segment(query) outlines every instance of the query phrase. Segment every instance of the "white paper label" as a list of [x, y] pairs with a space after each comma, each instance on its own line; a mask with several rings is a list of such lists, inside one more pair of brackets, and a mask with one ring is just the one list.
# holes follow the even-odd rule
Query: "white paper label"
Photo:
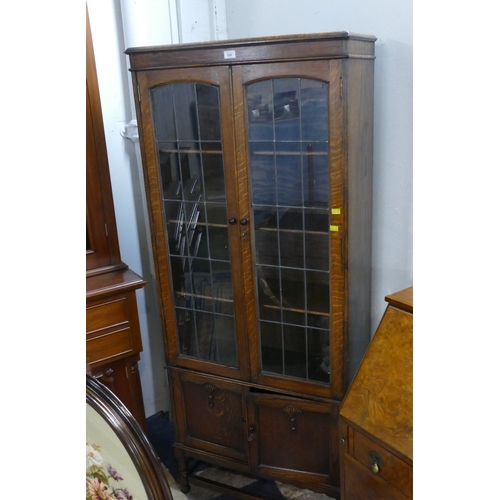
[[224, 51], [224, 59], [232, 59], [236, 58], [236, 55], [235, 50], [226, 50], [228, 51]]

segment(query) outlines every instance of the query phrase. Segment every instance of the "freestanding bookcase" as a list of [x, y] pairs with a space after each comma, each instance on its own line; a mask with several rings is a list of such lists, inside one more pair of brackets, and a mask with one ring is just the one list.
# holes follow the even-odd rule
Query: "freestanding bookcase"
[[183, 474], [181, 487], [188, 491], [188, 460], [196, 459], [334, 495], [339, 492], [338, 407], [370, 340], [370, 301], [374, 37], [339, 32], [127, 49], [134, 86], [159, 301], [162, 318], [176, 438], [176, 451]]

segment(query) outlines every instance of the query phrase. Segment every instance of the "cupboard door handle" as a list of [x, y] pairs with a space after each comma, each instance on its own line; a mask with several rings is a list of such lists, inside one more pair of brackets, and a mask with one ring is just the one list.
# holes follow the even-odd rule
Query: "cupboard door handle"
[[234, 225], [236, 223], [236, 219], [234, 218], [230, 218], [228, 222], [230, 223], [228, 224]]
[[208, 400], [208, 406], [212, 408], [214, 407], [214, 392], [218, 390], [218, 388], [212, 384], [208, 383], [204, 384], [203, 385], [203, 386], [207, 392]]
[[247, 225], [248, 222], [247, 219], [241, 219], [240, 222], [240, 224], [244, 226]]
[[289, 405], [283, 408], [283, 410], [287, 413], [290, 418], [290, 431], [296, 431], [296, 415], [303, 412], [299, 409], [299, 408], [293, 405]]
[[253, 437], [254, 437], [255, 427], [252, 426], [248, 428], [248, 441], [252, 441]]

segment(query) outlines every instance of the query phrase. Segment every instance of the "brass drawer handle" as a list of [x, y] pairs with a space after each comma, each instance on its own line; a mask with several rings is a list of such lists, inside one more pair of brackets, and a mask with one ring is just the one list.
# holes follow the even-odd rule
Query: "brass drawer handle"
[[372, 462], [372, 465], [371, 470], [373, 474], [379, 474], [380, 470], [379, 464], [382, 464], [382, 460], [380, 456], [374, 451], [370, 451], [368, 454]]

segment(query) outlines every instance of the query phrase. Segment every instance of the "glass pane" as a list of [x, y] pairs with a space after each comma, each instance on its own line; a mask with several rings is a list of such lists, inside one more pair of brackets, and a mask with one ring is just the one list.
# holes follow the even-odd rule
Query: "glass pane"
[[[186, 280], [186, 293], [190, 294], [193, 298], [192, 303], [194, 309], [201, 311], [213, 312], [214, 308], [214, 303], [212, 289], [212, 281], [210, 272], [196, 271], [192, 271], [188, 274], [187, 272], [184, 276]], [[193, 263], [196, 268], [196, 263], [199, 262], [205, 263], [208, 261], [200, 261], [195, 258]]]
[[233, 293], [233, 289], [231, 279], [231, 274], [230, 263], [211, 261], [212, 271], [213, 288], [212, 295], [214, 298], [214, 312], [220, 314], [231, 316], [234, 316]]
[[302, 155], [303, 168], [304, 202], [306, 206], [321, 206], [328, 207], [329, 193], [329, 180], [327, 144], [319, 143], [305, 143], [303, 146], [303, 157]]
[[219, 89], [214, 86], [190, 83], [177, 83], [152, 89], [152, 98], [164, 208], [179, 340], [182, 355], [238, 367], [234, 320], [233, 287], [231, 270], [227, 221], [226, 193], [219, 104]]
[[277, 141], [283, 141], [300, 140], [300, 134], [299, 93], [299, 79], [293, 78], [288, 78], [284, 79], [278, 79], [274, 80], [274, 111], [275, 137]]
[[300, 229], [295, 230], [280, 230], [279, 235], [280, 264], [283, 266], [295, 268], [304, 268], [304, 232]]
[[227, 227], [224, 228], [220, 227], [209, 226], [209, 234], [210, 246], [209, 251], [211, 259], [226, 260], [228, 261], [230, 259], [229, 250], [229, 243]]
[[310, 210], [306, 209], [304, 212], [305, 230], [308, 232], [318, 232], [329, 233], [329, 214], [327, 210]]
[[[173, 93], [173, 103], [176, 128], [176, 139], [185, 141], [188, 140], [198, 140], [198, 130], [197, 109], [195, 85], [190, 83], [180, 83], [171, 85]], [[153, 89], [154, 94], [157, 89]]]
[[318, 330], [310, 328], [307, 333], [308, 333], [308, 379], [324, 382], [329, 382], [330, 370], [330, 355], [329, 332], [328, 330]]
[[306, 321], [305, 311], [306, 307], [304, 270], [295, 270], [281, 268], [282, 307], [283, 321], [287, 323], [299, 325], [305, 325]]
[[271, 323], [262, 321], [260, 322], [261, 344], [261, 354], [262, 370], [273, 373], [283, 374], [283, 342], [281, 329], [281, 325], [278, 323]]
[[269, 80], [255, 83], [249, 86], [247, 90], [247, 109], [249, 136], [250, 141], [272, 141], [274, 137], [272, 118], [273, 118], [273, 105], [272, 82]]
[[329, 274], [325, 272], [305, 271], [306, 281], [307, 305], [308, 317], [307, 319], [308, 325], [320, 328], [328, 328], [329, 324], [328, 320], [330, 300], [329, 287]]
[[207, 203], [206, 207], [208, 223], [213, 226], [227, 227], [228, 218], [227, 217], [227, 210], [225, 205], [217, 204], [209, 204]]
[[328, 85], [323, 82], [298, 78], [279, 78], [252, 83], [246, 89], [249, 134], [251, 194], [253, 217], [254, 254], [256, 263], [262, 367], [266, 371], [325, 383], [329, 383], [329, 267], [330, 263], [329, 200]]
[[163, 143], [159, 143], [159, 162], [162, 182], [163, 194], [163, 199], [177, 199], [181, 197], [181, 180], [179, 164], [178, 162], [179, 158], [177, 151], [177, 147], [175, 143]]
[[211, 86], [198, 84], [196, 87], [196, 96], [198, 108], [200, 136], [201, 141], [208, 141], [212, 140], [217, 141], [221, 141], [221, 134], [219, 114], [219, 97], [218, 88]]
[[307, 372], [307, 361], [306, 338], [306, 330], [303, 328], [287, 325], [283, 325], [284, 345], [284, 374], [295, 377], [306, 378]]
[[251, 145], [250, 150], [250, 167], [252, 183], [253, 204], [272, 205], [276, 205], [276, 175], [274, 149], [266, 143], [256, 143]]
[[222, 150], [222, 147], [220, 143], [209, 143], [203, 145], [202, 157], [205, 200], [210, 201], [225, 202], [224, 176]]
[[215, 352], [216, 344], [215, 346], [214, 316], [213, 314], [201, 312], [195, 312], [196, 323], [196, 334], [198, 350], [195, 357], [206, 360], [215, 360]]
[[171, 85], [167, 85], [154, 90], [152, 94], [153, 107], [156, 112], [162, 114], [162, 120], [155, 120], [155, 128], [156, 138], [158, 142], [169, 141], [175, 141], [177, 137], [175, 125], [173, 101], [173, 90]]
[[302, 140], [321, 141], [328, 141], [328, 85], [327, 83], [306, 79], [301, 79], [301, 118]]
[[279, 322], [281, 321], [281, 309], [280, 276], [278, 267], [262, 266], [257, 266], [258, 292], [258, 298], [260, 317], [262, 319]]
[[283, 206], [303, 206], [302, 191], [302, 183], [301, 160], [299, 155], [294, 155], [282, 153], [276, 155], [276, 162], [277, 178], [276, 178], [278, 197], [278, 205]]
[[235, 326], [233, 317], [216, 314], [214, 315], [215, 323], [215, 327], [214, 329], [216, 333], [215, 342], [215, 350], [214, 357], [215, 361], [228, 366], [237, 366], [237, 350], [235, 338]]
[[305, 267], [309, 269], [313, 269], [325, 271], [329, 271], [329, 255], [328, 251], [329, 243], [329, 234], [308, 233], [305, 238]]
[[278, 241], [276, 209], [254, 209], [253, 215], [255, 240], [255, 258], [257, 264], [263, 264], [275, 266], [279, 265], [279, 248]]

